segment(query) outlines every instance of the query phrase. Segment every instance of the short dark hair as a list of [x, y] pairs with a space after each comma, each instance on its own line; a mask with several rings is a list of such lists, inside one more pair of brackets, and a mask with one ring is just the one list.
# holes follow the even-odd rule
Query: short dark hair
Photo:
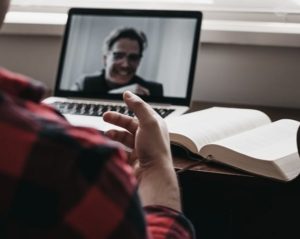
[[110, 50], [115, 43], [116, 42], [120, 39], [126, 38], [131, 40], [135, 40], [138, 42], [140, 50], [140, 52], [141, 56], [144, 50], [147, 46], [147, 39], [145, 33], [141, 31], [136, 30], [135, 28], [129, 27], [123, 27], [114, 30], [107, 36], [104, 42], [103, 50], [105, 54]]

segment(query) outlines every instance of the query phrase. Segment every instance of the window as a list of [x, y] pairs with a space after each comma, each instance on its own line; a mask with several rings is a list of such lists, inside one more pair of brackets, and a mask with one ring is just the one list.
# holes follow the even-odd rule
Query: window
[[64, 12], [71, 7], [111, 7], [115, 8], [120, 7], [125, 7], [129, 8], [134, 7], [168, 8], [191, 9], [203, 10], [207, 19], [243, 20], [266, 21], [293, 22], [300, 22], [299, 18], [300, 12], [300, 0], [12, 0], [12, 10], [23, 11], [45, 11]]
[[[204, 13], [201, 38], [201, 42], [224, 43], [251, 44], [290, 46], [300, 46], [300, 0], [12, 0], [10, 12], [7, 22], [23, 24], [27, 20], [29, 24], [39, 23], [53, 25], [58, 25], [63, 26], [66, 20], [66, 12], [71, 7], [119, 8], [171, 9], [200, 10]], [[52, 34], [61, 34], [62, 30], [59, 28]], [[26, 32], [23, 26], [20, 28], [16, 28], [15, 32], [22, 30]], [[30, 28], [33, 34], [38, 34], [37, 30]], [[47, 28], [42, 27], [43, 34], [47, 33]]]

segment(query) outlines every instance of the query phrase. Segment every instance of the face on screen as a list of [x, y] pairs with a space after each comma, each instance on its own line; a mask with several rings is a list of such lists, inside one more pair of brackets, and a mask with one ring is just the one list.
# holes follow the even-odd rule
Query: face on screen
[[134, 75], [135, 75], [140, 62], [141, 57], [139, 44], [136, 40], [132, 40], [127, 38], [122, 38], [115, 42], [109, 52], [104, 56], [105, 74], [106, 80], [119, 85], [128, 84]]

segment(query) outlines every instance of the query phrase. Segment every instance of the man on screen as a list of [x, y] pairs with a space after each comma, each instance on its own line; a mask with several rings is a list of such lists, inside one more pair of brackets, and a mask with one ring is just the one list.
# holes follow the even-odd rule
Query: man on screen
[[76, 89], [81, 91], [104, 94], [109, 92], [114, 93], [121, 93], [126, 89], [140, 95], [149, 96], [163, 96], [163, 89], [162, 84], [155, 82], [147, 81], [136, 75], [136, 73], [143, 55], [143, 52], [147, 45], [147, 39], [144, 33], [132, 28], [123, 27], [112, 31], [105, 40], [103, 52], [104, 69], [99, 73], [92, 75], [85, 76], [82, 80], [76, 83]]

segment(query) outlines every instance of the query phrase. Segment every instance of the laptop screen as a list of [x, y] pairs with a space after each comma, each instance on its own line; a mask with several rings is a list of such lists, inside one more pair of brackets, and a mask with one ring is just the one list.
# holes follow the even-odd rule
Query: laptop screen
[[96, 9], [70, 9], [64, 39], [55, 89], [55, 96], [73, 96], [89, 98], [120, 99], [124, 90], [131, 90], [151, 102], [168, 103], [188, 105], [190, 101], [193, 82], [202, 16], [201, 12], [187, 11], [128, 10]]

